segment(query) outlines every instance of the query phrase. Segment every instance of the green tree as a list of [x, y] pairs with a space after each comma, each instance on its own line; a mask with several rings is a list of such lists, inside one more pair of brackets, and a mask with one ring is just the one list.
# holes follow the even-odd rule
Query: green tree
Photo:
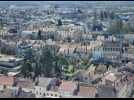
[[123, 23], [121, 19], [118, 19], [117, 22], [116, 27], [117, 25], [117, 32], [121, 33], [123, 30]]
[[122, 20], [118, 19], [113, 21], [112, 22], [111, 20], [110, 25], [108, 29], [108, 33], [109, 32], [113, 34], [119, 34], [123, 32], [123, 24]]
[[100, 17], [102, 21], [104, 19], [104, 15], [102, 10], [100, 13]]
[[97, 14], [96, 10], [94, 10], [93, 17], [93, 26], [97, 25], [96, 24], [97, 18]]
[[58, 26], [61, 26], [62, 24], [62, 22], [60, 18], [58, 21]]
[[30, 77], [30, 73], [33, 71], [32, 68], [32, 63], [30, 61], [26, 60], [25, 62], [24, 60], [23, 66], [22, 64], [21, 72], [24, 77]]
[[68, 61], [63, 57], [61, 56], [56, 57], [58, 58], [56, 62], [58, 65], [59, 66], [55, 66], [59, 68], [56, 68], [60, 71], [58, 71], [60, 75], [63, 67], [64, 65], [65, 67], [69, 65]]
[[41, 30], [39, 30], [38, 33], [38, 37], [37, 37], [40, 41], [41, 37]]
[[127, 23], [123, 25], [123, 32], [126, 33], [130, 32], [131, 31], [130, 27], [131, 26]]
[[108, 15], [106, 11], [102, 12], [104, 13], [104, 18], [108, 18]]
[[55, 75], [60, 76], [61, 76], [62, 70], [62, 66], [64, 65], [68, 65], [68, 63], [66, 59], [64, 57], [57, 55], [57, 50], [58, 48], [56, 47], [52, 49], [52, 47], [46, 45], [45, 47], [41, 48], [41, 50], [35, 53], [34, 52], [33, 59], [27, 60], [25, 60], [21, 71], [24, 76], [25, 77], [29, 77], [31, 72], [33, 72], [34, 73], [33, 80], [35, 80], [35, 78], [41, 75], [48, 76], [46, 77], [51, 77]]
[[82, 13], [84, 12], [80, 9], [78, 9], [77, 11], [78, 13]]
[[3, 69], [1, 73], [5, 75], [9, 74], [8, 73], [8, 70], [7, 69]]
[[112, 10], [112, 13], [111, 11], [109, 15], [110, 19], [114, 20], [113, 19], [115, 18], [115, 14]]
[[42, 55], [40, 61], [40, 62], [43, 66], [42, 67], [42, 71], [43, 71], [45, 76], [49, 76], [50, 75], [53, 68], [53, 65], [54, 61], [53, 63], [54, 58], [51, 51], [50, 50], [47, 46], [46, 47], [42, 49]]

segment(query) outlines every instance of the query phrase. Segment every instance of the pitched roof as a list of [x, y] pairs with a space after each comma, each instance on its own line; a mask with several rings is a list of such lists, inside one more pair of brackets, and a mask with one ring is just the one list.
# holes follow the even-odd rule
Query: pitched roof
[[116, 96], [116, 94], [114, 90], [115, 90], [115, 88], [111, 86], [101, 85], [97, 88], [98, 97], [101, 98], [115, 98]]
[[39, 82], [38, 86], [47, 87], [53, 79], [54, 78], [45, 78], [41, 77], [39, 78]]
[[121, 43], [116, 41], [105, 41], [104, 43], [103, 41], [103, 46], [106, 47], [121, 47]]
[[33, 82], [31, 80], [27, 79], [20, 79], [20, 78], [16, 80], [17, 87], [26, 88], [33, 88], [34, 86]]
[[106, 78], [104, 79], [112, 81], [113, 82], [117, 79], [115, 75], [113, 74], [115, 73], [110, 73], [104, 77]]
[[96, 71], [99, 72], [105, 72], [106, 70], [106, 65], [101, 64], [100, 63], [98, 67], [97, 65]]
[[133, 81], [134, 83], [134, 74], [130, 73], [127, 73], [127, 77], [128, 81]]
[[87, 97], [95, 97], [96, 91], [96, 87], [92, 86], [80, 86], [80, 90], [79, 91], [78, 96]]
[[105, 73], [104, 79], [107, 80], [112, 81], [113, 82], [118, 80], [121, 79], [122, 75], [122, 73], [118, 72], [113, 72], [109, 71]]
[[3, 90], [5, 91], [0, 91], [0, 98], [11, 98], [12, 96], [12, 91], [8, 89]]
[[77, 86], [76, 82], [70, 81], [62, 81], [61, 86], [60, 84], [60, 89], [63, 91], [68, 91], [73, 92], [77, 87]]
[[4, 85], [11, 86], [15, 83], [14, 82], [15, 77], [9, 76], [0, 75], [0, 85]]
[[28, 92], [21, 91], [19, 95], [18, 94], [17, 98], [35, 98], [35, 94]]

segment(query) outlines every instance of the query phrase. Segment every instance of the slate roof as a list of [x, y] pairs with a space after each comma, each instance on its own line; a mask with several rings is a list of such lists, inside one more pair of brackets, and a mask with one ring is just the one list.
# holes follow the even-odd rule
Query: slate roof
[[115, 88], [111, 86], [101, 85], [97, 88], [98, 97], [101, 98], [115, 98], [116, 96]]

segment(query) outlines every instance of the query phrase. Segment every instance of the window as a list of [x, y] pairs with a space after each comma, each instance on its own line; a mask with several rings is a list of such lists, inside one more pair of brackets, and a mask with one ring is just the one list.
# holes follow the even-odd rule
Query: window
[[38, 91], [36, 91], [36, 94], [38, 94]]
[[45, 92], [44, 95], [45, 96], [46, 96]]
[[112, 50], [111, 49], [112, 53], [115, 49], [116, 48], [111, 48]]
[[107, 51], [107, 48], [104, 48], [105, 51]]
[[55, 94], [55, 97], [57, 97], [57, 94]]
[[85, 81], [86, 80], [89, 78], [85, 77]]
[[114, 50], [115, 52], [115, 48], [111, 48], [113, 53]]
[[115, 49], [113, 50], [117, 52], [117, 48], [113, 48]]
[[114, 48], [109, 48], [112, 53], [113, 49]]
[[106, 48], [108, 52], [109, 52], [109, 48]]
[[49, 93], [47, 93], [47, 96], [49, 96]]
[[53, 94], [50, 95], [53, 96]]

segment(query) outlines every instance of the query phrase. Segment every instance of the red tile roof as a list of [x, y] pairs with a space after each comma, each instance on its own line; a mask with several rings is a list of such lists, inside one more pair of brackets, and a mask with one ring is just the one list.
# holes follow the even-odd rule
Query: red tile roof
[[14, 83], [14, 81], [15, 77], [9, 76], [0, 75], [0, 85], [12, 86]]
[[60, 86], [61, 90], [64, 91], [68, 91], [73, 92], [77, 87], [77, 86], [76, 82], [68, 81], [62, 81], [61, 85]]
[[80, 90], [78, 94], [79, 96], [86, 97], [95, 97], [96, 91], [96, 87], [92, 86], [80, 86]]

